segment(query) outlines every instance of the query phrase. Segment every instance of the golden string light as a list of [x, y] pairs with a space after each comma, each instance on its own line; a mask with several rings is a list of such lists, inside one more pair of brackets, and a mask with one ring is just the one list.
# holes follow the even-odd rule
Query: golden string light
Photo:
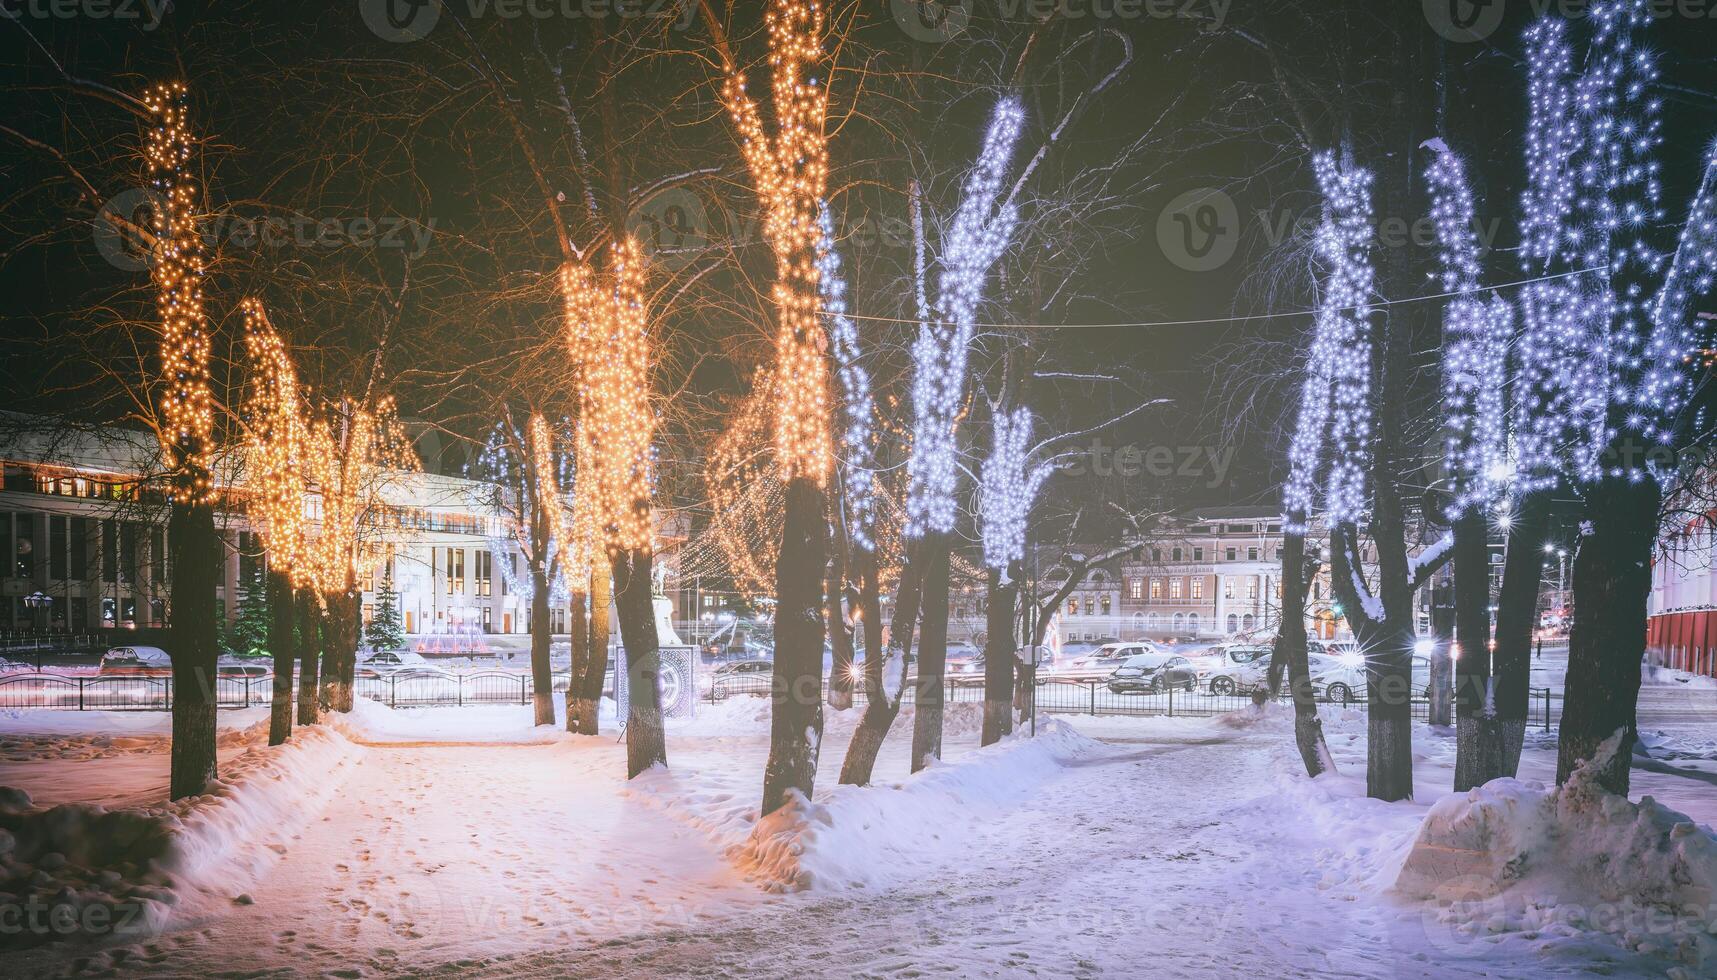
[[253, 529], [263, 537], [273, 570], [287, 574], [295, 587], [311, 586], [310, 565], [307, 561], [305, 507], [306, 487], [304, 451], [307, 434], [302, 393], [291, 357], [259, 299], [247, 298], [240, 303], [250, 378], [246, 405], [249, 427], [245, 461], [248, 513]]
[[194, 145], [186, 122], [187, 90], [182, 82], [159, 84], [146, 92], [142, 100], [153, 121], [146, 135], [143, 151], [149, 185], [155, 193], [152, 221], [153, 239], [151, 272], [161, 324], [161, 442], [173, 480], [171, 496], [183, 504], [206, 499], [210, 489], [209, 460], [212, 420], [209, 368], [211, 345], [202, 300], [202, 282], [207, 263], [196, 225], [197, 186], [187, 172]]
[[805, 476], [824, 486], [832, 465], [829, 407], [828, 337], [819, 316], [818, 215], [827, 184], [827, 147], [824, 129], [827, 106], [827, 78], [817, 76], [824, 63], [823, 35], [827, 15], [816, 0], [771, 0], [766, 16], [770, 53], [775, 131], [772, 138], [766, 130], [759, 107], [747, 92], [744, 75], [731, 68], [723, 86], [723, 100], [733, 119], [763, 212], [763, 231], [776, 259], [777, 274], [771, 293], [779, 314], [774, 372], [776, 460], [783, 482]]
[[585, 502], [584, 508], [575, 505], [571, 527], [565, 519], [564, 491], [560, 484], [554, 456], [553, 431], [546, 418], [540, 414], [534, 414], [529, 418], [527, 435], [535, 477], [534, 483], [538, 510], [545, 516], [551, 542], [560, 563], [562, 577], [577, 591], [582, 591], [581, 585], [591, 574], [591, 540], [588, 495], [577, 498]]
[[587, 519], [587, 529], [611, 552], [645, 549], [652, 545], [651, 501], [651, 457], [655, 420], [649, 397], [648, 313], [644, 296], [645, 264], [640, 244], [629, 235], [614, 247], [609, 274], [600, 275], [581, 263], [570, 263], [563, 269], [562, 280], [569, 347], [581, 371], [581, 406], [578, 498], [589, 503], [581, 513], [575, 502], [575, 526]]

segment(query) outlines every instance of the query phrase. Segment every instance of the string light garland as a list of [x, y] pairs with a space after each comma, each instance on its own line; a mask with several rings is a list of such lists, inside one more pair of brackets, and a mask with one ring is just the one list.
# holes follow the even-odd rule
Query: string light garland
[[1329, 444], [1330, 463], [1326, 481], [1326, 509], [1333, 523], [1357, 521], [1365, 507], [1365, 473], [1371, 438], [1371, 337], [1369, 300], [1373, 289], [1374, 272], [1369, 254], [1372, 224], [1370, 187], [1373, 176], [1364, 168], [1339, 166], [1334, 154], [1325, 151], [1314, 158], [1314, 173], [1326, 201], [1326, 220], [1318, 232], [1315, 249], [1327, 268], [1317, 331], [1328, 341], [1322, 355], [1327, 358], [1330, 383]]
[[245, 482], [249, 490], [247, 514], [253, 530], [261, 536], [269, 556], [271, 570], [286, 575], [296, 588], [313, 585], [306, 544], [305, 469], [306, 416], [301, 387], [287, 348], [258, 299], [249, 296], [239, 303], [249, 368], [246, 407], [248, 434], [245, 443]]
[[862, 363], [857, 328], [847, 309], [846, 286], [834, 241], [833, 224], [826, 201], [819, 206], [818, 278], [823, 313], [827, 317], [839, 379], [842, 387], [845, 428], [841, 454], [848, 533], [854, 547], [866, 553], [874, 551], [872, 485], [874, 481], [873, 421], [874, 409], [871, 380]]
[[1503, 398], [1513, 320], [1512, 307], [1500, 297], [1479, 297], [1480, 279], [1479, 242], [1475, 225], [1475, 207], [1463, 160], [1439, 141], [1433, 143], [1434, 156], [1425, 173], [1438, 249], [1442, 288], [1458, 294], [1446, 307], [1443, 358], [1446, 441], [1445, 452], [1452, 482], [1449, 518], [1456, 519], [1471, 508], [1491, 506], [1508, 489]]
[[[578, 439], [588, 441], [584, 452], [579, 454], [580, 496], [588, 499], [589, 532], [610, 552], [650, 548], [653, 531], [650, 514], [652, 454], [655, 420], [649, 397], [649, 355], [644, 287], [646, 266], [638, 240], [628, 236], [614, 246], [608, 275], [600, 275], [580, 263], [570, 263], [562, 270], [569, 344], [581, 376], [581, 412]], [[570, 540], [563, 544], [563, 555], [574, 556], [582, 545]]]
[[763, 212], [762, 231], [774, 254], [777, 272], [771, 293], [779, 315], [773, 380], [777, 401], [775, 424], [776, 460], [783, 482], [804, 476], [825, 487], [832, 467], [829, 414], [828, 338], [819, 319], [819, 212], [827, 184], [827, 149], [824, 128], [827, 106], [826, 80], [817, 75], [825, 67], [823, 43], [826, 13], [821, 3], [802, 0], [771, 0], [766, 15], [772, 73], [774, 134], [767, 132], [760, 108], [747, 92], [744, 75], [730, 69], [721, 96], [734, 122]]
[[172, 482], [170, 494], [179, 504], [206, 500], [210, 489], [209, 467], [212, 418], [209, 365], [211, 345], [202, 298], [202, 284], [207, 261], [197, 227], [197, 185], [187, 172], [194, 145], [187, 121], [188, 90], [182, 82], [168, 82], [149, 89], [141, 99], [152, 121], [142, 148], [149, 185], [154, 194], [151, 225], [154, 236], [151, 270], [161, 328], [162, 391], [161, 402], [161, 440]]
[[997, 203], [1002, 182], [1023, 125], [1024, 111], [1016, 98], [1005, 97], [997, 104], [976, 164], [964, 182], [961, 200], [941, 253], [938, 301], [941, 320], [924, 319], [913, 346], [914, 448], [908, 463], [908, 537], [951, 532], [955, 522], [956, 457], [955, 444], [956, 416], [963, 396], [969, 351], [975, 330], [976, 312], [989, 271], [1006, 246], [1018, 218], [1012, 203]]
[[1031, 459], [1033, 419], [1028, 408], [1022, 406], [1010, 411], [993, 412], [991, 453], [981, 467], [980, 521], [985, 567], [999, 572], [1004, 586], [1010, 579], [1010, 570], [1024, 558], [1027, 523], [1031, 508], [1053, 468], [1043, 463], [1033, 464]]

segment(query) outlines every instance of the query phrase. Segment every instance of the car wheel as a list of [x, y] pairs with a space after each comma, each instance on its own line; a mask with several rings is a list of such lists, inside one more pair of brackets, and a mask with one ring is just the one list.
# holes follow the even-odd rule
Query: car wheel
[[1329, 700], [1335, 703], [1344, 705], [1350, 702], [1352, 694], [1350, 689], [1347, 685], [1340, 683], [1330, 685], [1327, 692]]
[[1190, 679], [1185, 682], [1184, 690], [1188, 693], [1194, 693], [1196, 690], [1196, 680]]
[[1221, 696], [1233, 695], [1235, 689], [1233, 680], [1226, 677], [1219, 677], [1214, 679], [1210, 683], [1210, 691], [1212, 695]]
[[1151, 694], [1162, 694], [1164, 691], [1164, 685], [1162, 677], [1153, 678], [1150, 687]]

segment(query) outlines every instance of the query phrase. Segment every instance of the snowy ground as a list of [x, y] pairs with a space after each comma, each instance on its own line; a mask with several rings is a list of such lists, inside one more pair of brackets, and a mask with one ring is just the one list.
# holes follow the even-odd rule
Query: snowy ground
[[[950, 717], [945, 764], [907, 779], [908, 717], [897, 722], [871, 789], [830, 786], [855, 718], [831, 717], [817, 799], [752, 830], [767, 744], [767, 706], [737, 697], [672, 730], [669, 770], [625, 782], [623, 744], [529, 730], [528, 709], [496, 706], [392, 712], [369, 705], [295, 757], [255, 745], [235, 747], [238, 770], [276, 756], [326, 766], [308, 804], [224, 834], [230, 876], [186, 875], [163, 933], [106, 946], [59, 944], [4, 955], [5, 975], [374, 975], [404, 972], [520, 976], [601, 975], [799, 976], [996, 975], [1531, 977], [1599, 971], [1614, 976], [1711, 976], [1715, 964], [1677, 964], [1673, 948], [1623, 923], [1610, 930], [1524, 926], [1506, 896], [1473, 912], [1393, 895], [1393, 872], [1450, 780], [1451, 737], [1419, 728], [1417, 803], [1386, 805], [1363, 799], [1363, 717], [1331, 716], [1328, 725], [1340, 775], [1312, 783], [1298, 775], [1282, 711], [1260, 719], [1077, 718], [1040, 722], [1040, 738], [977, 751], [973, 705]], [[0, 782], [41, 794], [69, 769], [80, 787], [136, 757], [163, 756], [126, 731], [99, 752], [87, 735], [65, 735], [65, 712], [0, 719], [7, 731], [61, 729], [60, 739], [6, 734]], [[1717, 791], [1678, 773], [1635, 770], [1635, 788], [1709, 825], [1717, 822]], [[1696, 763], [1717, 755], [1717, 745], [1668, 735], [1653, 751]], [[1553, 775], [1553, 747], [1529, 745], [1523, 779]]]

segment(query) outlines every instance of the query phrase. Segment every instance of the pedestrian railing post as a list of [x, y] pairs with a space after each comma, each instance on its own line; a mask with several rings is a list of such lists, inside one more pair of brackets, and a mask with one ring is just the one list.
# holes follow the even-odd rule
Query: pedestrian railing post
[[1096, 680], [1088, 681], [1089, 687], [1089, 713], [1093, 716], [1096, 714], [1095, 695], [1097, 684]]
[[78, 680], [78, 709], [81, 711], [85, 709], [85, 678], [80, 677]]
[[1167, 689], [1167, 716], [1173, 717], [1174, 688], [1170, 685]]

